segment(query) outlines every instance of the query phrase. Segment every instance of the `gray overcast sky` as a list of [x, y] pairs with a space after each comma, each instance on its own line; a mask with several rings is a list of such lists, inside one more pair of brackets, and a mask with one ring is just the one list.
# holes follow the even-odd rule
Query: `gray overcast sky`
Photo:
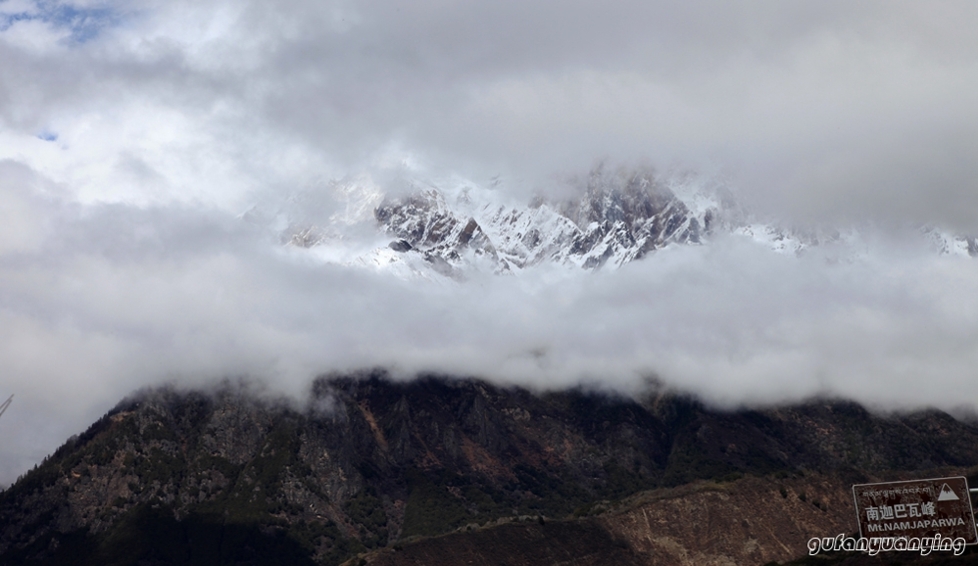
[[283, 202], [301, 191], [329, 190], [330, 180], [366, 172], [385, 180], [406, 169], [420, 176], [455, 172], [481, 183], [500, 173], [513, 197], [526, 198], [556, 176], [585, 173], [597, 159], [691, 168], [731, 186], [755, 209], [792, 223], [934, 225], [965, 233], [978, 233], [978, 4], [971, 2], [728, 1], [592, 2], [133, 0], [0, 0], [0, 395], [18, 394], [0, 425], [0, 484], [9, 481], [132, 390], [167, 378], [194, 384], [227, 375], [270, 377], [276, 388], [299, 393], [315, 372], [382, 363], [469, 373], [524, 383], [559, 385], [590, 379], [628, 390], [650, 373], [721, 403], [777, 402], [825, 392], [893, 406], [974, 404], [978, 391], [971, 368], [978, 367], [978, 267], [889, 240], [878, 242], [872, 257], [851, 261], [779, 257], [734, 240], [664, 253], [624, 270], [555, 283], [552, 274], [478, 280], [461, 287], [420, 286], [305, 261], [282, 251], [269, 231], [238, 220], [253, 204]]
[[316, 2], [82, 0], [73, 5], [29, 0], [4, 0], [0, 109], [7, 155], [39, 133], [58, 134], [60, 176], [88, 199], [195, 199], [241, 207], [256, 189], [282, 188], [410, 156], [427, 164], [485, 177], [501, 172], [529, 180], [585, 169], [597, 159], [649, 160], [664, 167], [677, 164], [724, 175], [780, 213], [815, 219], [875, 216], [952, 225], [963, 230], [976, 229], [978, 108], [973, 102], [978, 85], [978, 7], [972, 2], [719, 1], [505, 2], [438, 1]]

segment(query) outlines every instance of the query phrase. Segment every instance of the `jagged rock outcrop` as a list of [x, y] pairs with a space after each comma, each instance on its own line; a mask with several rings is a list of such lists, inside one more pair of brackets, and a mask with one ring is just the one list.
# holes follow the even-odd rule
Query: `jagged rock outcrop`
[[375, 211], [376, 218], [385, 232], [409, 244], [410, 248], [399, 245], [397, 251], [415, 250], [431, 262], [457, 263], [468, 254], [487, 257], [500, 271], [523, 268], [545, 261], [574, 264], [589, 269], [599, 267], [609, 262], [616, 266], [638, 259], [671, 243], [699, 243], [711, 229], [718, 210], [714, 208], [695, 214], [650, 171], [618, 171], [610, 173], [599, 167], [586, 178], [583, 197], [553, 205], [538, 200], [531, 206], [520, 208], [489, 204], [478, 206], [471, 215], [466, 215], [449, 204], [443, 195], [433, 188], [427, 188], [407, 197], [385, 200]]
[[466, 218], [458, 215], [448, 207], [442, 195], [433, 189], [429, 189], [404, 199], [386, 200], [375, 209], [375, 216], [386, 232], [400, 239], [391, 243], [391, 249], [400, 252], [417, 251], [427, 261], [446, 273], [466, 255], [484, 256], [495, 264], [499, 262], [495, 247], [474, 218]]
[[701, 243], [701, 237], [710, 231], [715, 209], [708, 210], [698, 219], [682, 201], [649, 172], [620, 173], [608, 176], [601, 168], [589, 176], [585, 194], [581, 201], [566, 203], [561, 211], [582, 230], [571, 246], [570, 253], [588, 258], [581, 264], [585, 267], [598, 267], [611, 258], [618, 265], [641, 258], [648, 253], [671, 243]]

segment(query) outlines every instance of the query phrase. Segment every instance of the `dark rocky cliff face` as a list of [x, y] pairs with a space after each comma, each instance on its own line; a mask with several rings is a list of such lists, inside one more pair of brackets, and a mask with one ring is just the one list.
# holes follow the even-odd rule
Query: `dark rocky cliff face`
[[[537, 540], [539, 528], [550, 528], [554, 540], [590, 541], [624, 563], [649, 563], [647, 553], [692, 543], [682, 528], [663, 529], [652, 539], [641, 521], [674, 505], [692, 505], [696, 498], [717, 498], [710, 508], [734, 505], [724, 521], [742, 514], [751, 489], [812, 514], [782, 538], [759, 538], [747, 555], [737, 533], [709, 552], [732, 560], [787, 559], [804, 551], [805, 536], [838, 534], [806, 531], [845, 525], [848, 483], [913, 471], [978, 465], [978, 428], [937, 412], [882, 418], [847, 403], [816, 403], [786, 409], [729, 413], [712, 411], [689, 399], [659, 393], [638, 401], [575, 391], [539, 395], [471, 380], [428, 378], [397, 384], [378, 374], [319, 380], [306, 407], [260, 401], [231, 386], [209, 394], [158, 389], [128, 399], [0, 495], [0, 563], [99, 564], [334, 564], [377, 548], [361, 560], [396, 560], [444, 539], [420, 538], [457, 531], [459, 548], [493, 549], [478, 542], [503, 536], [486, 532], [486, 524], [514, 530], [507, 541]], [[765, 529], [763, 505], [744, 534]], [[557, 548], [542, 548], [544, 560], [559, 561]], [[796, 503], [804, 490], [820, 505]], [[518, 542], [505, 546], [512, 556], [522, 556]]]

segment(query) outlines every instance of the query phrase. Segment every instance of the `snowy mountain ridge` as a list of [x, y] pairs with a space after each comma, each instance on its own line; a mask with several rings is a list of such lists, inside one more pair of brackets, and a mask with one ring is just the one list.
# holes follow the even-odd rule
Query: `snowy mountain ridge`
[[[855, 231], [815, 233], [787, 229], [755, 219], [721, 189], [707, 189], [689, 178], [658, 179], [651, 171], [609, 172], [600, 167], [579, 181], [580, 198], [546, 200], [540, 197], [525, 205], [513, 202], [490, 188], [459, 178], [440, 183], [413, 181], [396, 196], [387, 195], [367, 178], [337, 185], [341, 206], [323, 224], [289, 228], [285, 238], [291, 246], [305, 249], [326, 262], [377, 268], [407, 277], [460, 278], [471, 268], [499, 273], [516, 273], [547, 262], [585, 270], [618, 268], [672, 245], [702, 245], [719, 233], [747, 238], [778, 253], [799, 254], [827, 242], [851, 244], [860, 238]], [[930, 228], [920, 230], [938, 254], [978, 256], [978, 241]], [[344, 234], [353, 225], [371, 225], [375, 239], [356, 244]]]

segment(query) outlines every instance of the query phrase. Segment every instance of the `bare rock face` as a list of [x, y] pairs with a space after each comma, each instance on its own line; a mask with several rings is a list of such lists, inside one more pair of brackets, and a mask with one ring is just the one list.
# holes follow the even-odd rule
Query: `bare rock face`
[[600, 516], [597, 522], [617, 539], [627, 541], [630, 549], [639, 555], [656, 558], [647, 562], [665, 566], [687, 566], [737, 564], [764, 564], [789, 560], [806, 554], [808, 539], [813, 536], [834, 536], [858, 531], [849, 485], [837, 475], [809, 474], [805, 476], [765, 477], [747, 477], [729, 482], [697, 482], [676, 488], [645, 493], [618, 509]]
[[396, 251], [405, 252], [416, 249], [428, 261], [434, 264], [457, 263], [468, 253], [489, 258], [494, 263], [499, 263], [494, 247], [475, 219], [459, 216], [448, 207], [443, 196], [432, 188], [417, 194], [400, 200], [385, 200], [375, 211], [375, 216], [386, 232], [400, 239], [390, 245]]
[[456, 264], [469, 254], [486, 258], [500, 271], [523, 268], [545, 261], [573, 264], [589, 269], [597, 268], [609, 263], [618, 267], [672, 243], [691, 244], [700, 242], [711, 229], [716, 210], [709, 210], [697, 216], [649, 171], [609, 173], [599, 168], [586, 179], [584, 195], [578, 200], [549, 204], [539, 201], [530, 206], [518, 208], [488, 204], [478, 208], [473, 216], [462, 214], [435, 189], [429, 188], [405, 198], [384, 201], [375, 211], [375, 217], [384, 231], [410, 246], [430, 261], [438, 258], [450, 264]]
[[431, 377], [396, 383], [377, 373], [318, 380], [305, 404], [263, 401], [232, 385], [207, 393], [158, 389], [133, 396], [65, 445], [0, 496], [0, 564], [62, 564], [338, 564], [350, 558], [378, 564], [451, 564], [450, 557], [463, 556], [474, 564], [754, 564], [797, 557], [809, 536], [831, 536], [852, 530], [848, 485], [885, 476], [891, 478], [943, 467], [941, 473], [978, 464], [978, 428], [937, 412], [880, 418], [851, 403], [818, 403], [766, 411], [716, 412], [683, 397], [657, 393], [640, 400], [609, 397], [578, 390], [540, 395], [472, 380]]
[[792, 559], [806, 554], [808, 540], [815, 532], [830, 536], [857, 531], [848, 485], [838, 476], [784, 474], [784, 477], [748, 477], [724, 482], [700, 481], [675, 488], [650, 490], [620, 502], [595, 505], [575, 520], [552, 521], [527, 516], [481, 527], [469, 527], [441, 537], [420, 540], [368, 553], [363, 560], [372, 566], [449, 566], [455, 564], [530, 566], [542, 564], [693, 566], [743, 564], [759, 565]]
[[683, 202], [664, 186], [649, 172], [620, 173], [608, 175], [601, 168], [589, 176], [585, 196], [578, 202], [566, 203], [562, 210], [582, 230], [571, 246], [570, 253], [586, 258], [583, 263], [585, 268], [598, 267], [611, 258], [618, 265], [642, 258], [648, 253], [671, 243], [700, 243], [702, 234], [708, 229], [710, 214], [706, 220], [695, 218]]

